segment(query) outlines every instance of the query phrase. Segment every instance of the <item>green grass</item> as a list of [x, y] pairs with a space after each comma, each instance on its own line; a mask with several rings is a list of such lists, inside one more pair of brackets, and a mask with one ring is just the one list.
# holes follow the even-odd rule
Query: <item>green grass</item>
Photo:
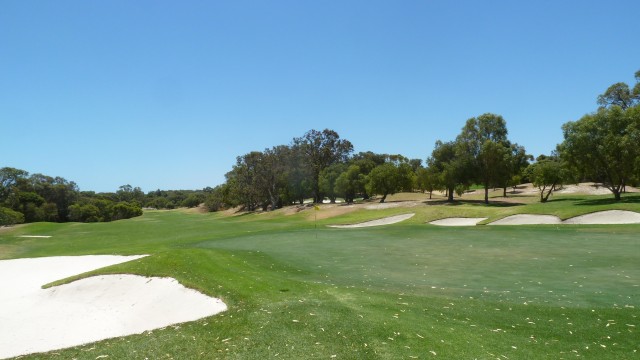
[[[556, 196], [550, 203], [496, 204], [488, 207], [471, 201], [447, 205], [424, 204], [416, 207], [358, 211], [334, 218], [310, 222], [310, 211], [291, 215], [271, 214], [224, 217], [219, 214], [189, 214], [179, 211], [151, 211], [136, 219], [104, 224], [29, 224], [0, 232], [0, 258], [94, 254], [152, 254], [143, 259], [99, 270], [93, 273], [127, 273], [174, 277], [185, 285], [223, 299], [230, 311], [194, 322], [49, 353], [26, 356], [25, 359], [92, 359], [105, 354], [110, 358], [189, 359], [267, 359], [271, 358], [358, 359], [542, 359], [635, 359], [639, 357], [640, 298], [640, 225], [593, 226], [526, 226], [449, 228], [427, 225], [423, 222], [449, 216], [480, 216], [496, 219], [516, 213], [549, 213], [564, 218], [610, 208], [640, 211], [638, 196], [627, 196], [622, 203], [613, 203], [605, 197]], [[332, 229], [323, 225], [356, 222], [415, 211], [416, 216], [400, 224], [374, 228]], [[23, 234], [53, 235], [49, 238], [18, 238]]]

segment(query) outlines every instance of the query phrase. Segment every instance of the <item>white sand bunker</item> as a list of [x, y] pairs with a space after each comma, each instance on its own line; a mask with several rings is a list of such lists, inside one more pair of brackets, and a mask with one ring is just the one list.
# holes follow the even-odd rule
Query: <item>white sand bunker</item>
[[520, 225], [543, 224], [558, 224], [563, 223], [559, 217], [551, 215], [522, 214], [512, 215], [488, 224], [489, 225]]
[[487, 219], [488, 218], [469, 218], [456, 217], [452, 218], [446, 218], [433, 221], [428, 224], [442, 226], [474, 226], [478, 223]]
[[329, 225], [329, 227], [340, 228], [356, 228], [377, 226], [386, 225], [397, 223], [408, 219], [414, 216], [416, 213], [406, 214], [398, 215], [380, 219], [369, 221], [361, 223], [348, 225]]
[[143, 256], [73, 256], [10, 260], [0, 261], [0, 283], [3, 287], [0, 296], [0, 358], [5, 358], [75, 346], [104, 339], [134, 334], [178, 323], [196, 320], [226, 310], [226, 305], [219, 300], [186, 288], [171, 278], [150, 278], [133, 275], [108, 275], [86, 278], [67, 284], [46, 289], [40, 287], [50, 282], [103, 267], [137, 259]]
[[640, 213], [630, 211], [616, 210], [610, 210], [608, 211], [603, 211], [579, 216], [565, 220], [563, 223], [568, 224], [633, 224], [640, 223]]

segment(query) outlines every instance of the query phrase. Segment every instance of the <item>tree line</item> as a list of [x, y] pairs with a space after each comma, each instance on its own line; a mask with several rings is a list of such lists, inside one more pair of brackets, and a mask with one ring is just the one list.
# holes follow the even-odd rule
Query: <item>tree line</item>
[[555, 190], [564, 183], [591, 181], [598, 183], [610, 190], [618, 201], [626, 185], [638, 183], [640, 175], [640, 71], [635, 73], [636, 83], [633, 89], [624, 83], [613, 84], [597, 98], [598, 111], [562, 126], [564, 140], [552, 153], [540, 155], [536, 158], [526, 152], [525, 147], [509, 140], [506, 122], [499, 114], [487, 113], [468, 119], [455, 139], [448, 141], [438, 140], [424, 167], [421, 159], [409, 159], [399, 154], [353, 153], [353, 145], [333, 130], [311, 130], [286, 145], [279, 145], [263, 151], [256, 151], [237, 157], [235, 166], [226, 175], [226, 182], [215, 188], [207, 198], [206, 205], [212, 212], [225, 207], [241, 206], [248, 211], [274, 209], [290, 204], [301, 203], [307, 198], [318, 204], [326, 199], [334, 203], [338, 197], [352, 203], [355, 198], [367, 199], [378, 194], [382, 203], [391, 194], [401, 191], [421, 191], [431, 193], [436, 190], [444, 191], [448, 201], [454, 201], [454, 194], [461, 195], [473, 185], [481, 185], [484, 191], [484, 202], [489, 203], [489, 189], [502, 188], [505, 198], [509, 187], [530, 181], [539, 189], [540, 201], [546, 202]]
[[419, 191], [431, 194], [437, 190], [444, 192], [448, 201], [454, 201], [454, 194], [460, 196], [471, 187], [480, 185], [484, 192], [484, 202], [489, 203], [489, 189], [500, 188], [507, 197], [507, 188], [530, 181], [539, 189], [540, 201], [546, 202], [559, 185], [592, 180], [610, 190], [617, 201], [627, 186], [640, 182], [640, 70], [635, 75], [636, 83], [633, 88], [624, 83], [613, 84], [597, 98], [598, 109], [576, 121], [567, 122], [562, 127], [564, 140], [552, 153], [541, 155], [534, 159], [523, 146], [509, 140], [506, 122], [499, 114], [487, 113], [468, 119], [455, 139], [444, 141], [438, 140], [423, 166], [423, 159], [410, 159], [399, 154], [379, 154], [368, 151], [354, 154], [353, 144], [333, 130], [310, 130], [290, 143], [238, 156], [235, 164], [225, 176], [225, 183], [200, 190], [157, 190], [144, 194], [140, 188], [125, 184], [114, 193], [99, 193], [79, 190], [76, 184], [63, 178], [29, 173], [23, 170], [5, 167], [0, 169], [0, 225], [36, 221], [78, 221], [89, 222], [118, 220], [140, 215], [143, 207], [162, 209], [197, 206], [203, 203], [209, 211], [239, 206], [248, 211], [276, 209], [290, 204], [302, 204], [309, 198], [313, 203], [334, 202], [339, 198], [347, 202], [379, 196], [379, 201], [384, 202], [389, 195], [402, 191]]
[[47, 221], [52, 222], [106, 222], [130, 218], [141, 215], [143, 208], [170, 209], [181, 207], [195, 207], [204, 202], [208, 195], [212, 193], [213, 189], [209, 187], [202, 190], [155, 190], [146, 194], [142, 192], [141, 188], [124, 185], [114, 192], [96, 193], [92, 191], [80, 191], [76, 183], [60, 177], [53, 177], [41, 174], [31, 174], [24, 170], [4, 166], [0, 171], [0, 225], [8, 225], [29, 222]]

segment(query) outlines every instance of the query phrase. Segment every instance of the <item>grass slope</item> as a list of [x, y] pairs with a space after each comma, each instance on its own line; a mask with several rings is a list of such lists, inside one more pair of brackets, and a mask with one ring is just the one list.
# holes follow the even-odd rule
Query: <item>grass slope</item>
[[[640, 211], [637, 197], [629, 197], [621, 204], [611, 204], [605, 197], [570, 197], [544, 204], [481, 206], [474, 202], [451, 205], [420, 205], [409, 209], [359, 210], [337, 217], [318, 220], [316, 229], [310, 210], [289, 216], [275, 213], [225, 217], [219, 214], [190, 214], [179, 211], [149, 211], [139, 218], [105, 224], [29, 224], [0, 232], [0, 258], [93, 254], [152, 254], [144, 259], [99, 270], [94, 273], [130, 273], [152, 276], [172, 276], [187, 286], [223, 299], [231, 310], [202, 320], [135, 335], [42, 354], [29, 355], [24, 359], [95, 359], [103, 354], [113, 358], [188, 359], [266, 359], [270, 358], [415, 359], [445, 358], [510, 359], [536, 358], [633, 359], [639, 356], [640, 278], [640, 225], [592, 226], [533, 226], [449, 228], [425, 225], [425, 221], [450, 216], [485, 216], [495, 219], [517, 213], [551, 213], [565, 218], [583, 213], [614, 208]], [[407, 212], [417, 212], [413, 219], [391, 226], [357, 229], [330, 229], [324, 224], [351, 223]], [[53, 236], [47, 239], [17, 237], [23, 234]]]

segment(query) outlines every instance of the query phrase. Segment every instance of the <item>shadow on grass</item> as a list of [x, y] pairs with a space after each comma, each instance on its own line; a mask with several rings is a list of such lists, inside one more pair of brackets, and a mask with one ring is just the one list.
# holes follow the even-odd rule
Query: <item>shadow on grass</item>
[[525, 203], [506, 201], [502, 201], [490, 200], [489, 204], [485, 204], [484, 200], [455, 200], [452, 202], [445, 200], [430, 200], [422, 202], [427, 205], [448, 205], [452, 206], [465, 205], [484, 206], [489, 207], [509, 207], [520, 206], [525, 205]]
[[576, 205], [582, 205], [582, 206], [586, 205], [590, 206], [597, 205], [625, 204], [636, 204], [640, 203], [640, 194], [623, 194], [621, 200], [616, 200], [612, 195], [606, 198], [590, 199], [585, 199], [576, 203]]

